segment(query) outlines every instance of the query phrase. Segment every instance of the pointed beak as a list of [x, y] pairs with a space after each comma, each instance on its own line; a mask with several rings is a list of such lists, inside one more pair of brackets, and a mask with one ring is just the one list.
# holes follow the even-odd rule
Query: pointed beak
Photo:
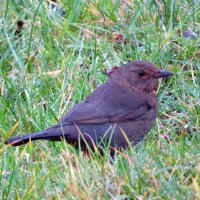
[[156, 78], [160, 78], [167, 77], [173, 75], [174, 75], [174, 73], [170, 71], [164, 70], [160, 70], [153, 76]]

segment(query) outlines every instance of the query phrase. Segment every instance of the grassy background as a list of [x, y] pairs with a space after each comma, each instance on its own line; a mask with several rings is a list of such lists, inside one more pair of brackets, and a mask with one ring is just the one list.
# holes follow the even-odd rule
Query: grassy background
[[[200, 7], [197, 0], [190, 1], [182, 0], [149, 1], [129, 0], [122, 1], [100, 0], [96, 1], [66, 0], [59, 1], [59, 8], [55, 13], [46, 1], [19, 0], [15, 1], [3, 0], [0, 9], [0, 141], [0, 199], [187, 199], [200, 199], [200, 117], [200, 40], [199, 33], [195, 39], [183, 37], [182, 32], [188, 30], [197, 32], [200, 28]], [[4, 145], [5, 139], [12, 135], [18, 135], [41, 130], [54, 124], [68, 110], [83, 99], [107, 79], [101, 71], [126, 62], [141, 59], [153, 61], [160, 68], [170, 69], [175, 72], [175, 76], [160, 86], [158, 94], [159, 98], [159, 116], [155, 125], [145, 140], [135, 147], [125, 150], [111, 163], [107, 154], [100, 160], [96, 153], [91, 157], [84, 155], [63, 142], [51, 142], [41, 141], [21, 147], [11, 148]], [[18, 21], [24, 21], [23, 29], [17, 26]]]

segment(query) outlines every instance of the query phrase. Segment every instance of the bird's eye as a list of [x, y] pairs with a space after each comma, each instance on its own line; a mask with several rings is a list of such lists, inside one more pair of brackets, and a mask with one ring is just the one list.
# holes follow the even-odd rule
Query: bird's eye
[[138, 75], [141, 77], [145, 75], [146, 73], [144, 71], [140, 71], [139, 73], [138, 71]]

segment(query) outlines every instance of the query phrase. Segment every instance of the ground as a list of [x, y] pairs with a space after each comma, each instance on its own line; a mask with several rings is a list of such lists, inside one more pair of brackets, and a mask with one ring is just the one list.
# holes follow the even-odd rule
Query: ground
[[[27, 0], [16, 1], [2, 0], [0, 11], [0, 144], [0, 189], [1, 199], [187, 199], [196, 199], [200, 198], [200, 110], [200, 39], [199, 35], [200, 25], [200, 7], [198, 1], [170, 0], [162, 1], [147, 1], [127, 0], [121, 1], [101, 0], [97, 1], [85, 0], [63, 0], [53, 4], [49, 1]], [[4, 142], [8, 137], [42, 130], [56, 123], [59, 118], [67, 111], [83, 99], [107, 79], [103, 71], [132, 60], [149, 60], [161, 68], [173, 71], [175, 75], [171, 78], [161, 83], [158, 91], [159, 105], [158, 118], [153, 128], [144, 141], [119, 153], [113, 162], [105, 148], [104, 158], [100, 158], [97, 152], [91, 155], [85, 155], [63, 142], [48, 142], [42, 141], [15, 148], [5, 146]]]

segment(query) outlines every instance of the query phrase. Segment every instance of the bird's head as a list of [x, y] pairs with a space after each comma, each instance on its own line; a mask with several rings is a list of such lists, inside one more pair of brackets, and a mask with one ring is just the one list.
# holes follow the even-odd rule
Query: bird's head
[[158, 86], [158, 79], [165, 77], [167, 77], [172, 75], [174, 74], [170, 71], [157, 69], [155, 65], [148, 61], [134, 61], [128, 63], [117, 69], [115, 68], [113, 72], [111, 70], [110, 76], [114, 78], [116, 82], [117, 80], [120, 81], [121, 86], [122, 84], [126, 86], [126, 87], [130, 87], [136, 90], [142, 91], [150, 93], [156, 91]]

